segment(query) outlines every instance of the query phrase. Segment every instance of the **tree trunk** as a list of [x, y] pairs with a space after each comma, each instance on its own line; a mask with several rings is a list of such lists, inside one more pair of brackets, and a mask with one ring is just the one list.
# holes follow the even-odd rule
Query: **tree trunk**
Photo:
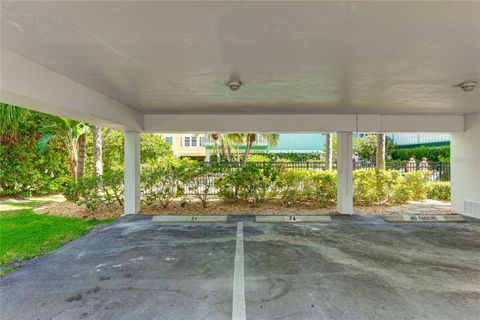
[[227, 153], [225, 142], [222, 138], [221, 144], [222, 154], [224, 159], [226, 158], [228, 162], [229, 162], [228, 158]]
[[101, 127], [97, 126], [93, 126], [93, 173], [94, 177], [103, 175], [103, 166], [102, 147], [102, 143], [103, 139], [101, 129]]
[[256, 140], [256, 134], [254, 133], [250, 133], [247, 135], [246, 144], [246, 148], [244, 156], [243, 163], [245, 165], [249, 156], [251, 149], [251, 148], [253, 144]]
[[214, 141], [214, 146], [216, 154], [217, 162], [218, 163], [220, 163], [220, 155], [218, 147], [218, 140], [219, 136], [216, 132], [215, 134], [212, 134], [212, 138]]
[[386, 134], [382, 133], [381, 134], [377, 134], [377, 141], [376, 160], [376, 170], [385, 170], [385, 135]]
[[85, 170], [86, 150], [86, 134], [83, 134], [79, 136], [78, 141], [78, 155], [77, 174], [77, 178], [81, 178], [84, 176]]
[[325, 169], [328, 170], [332, 170], [333, 164], [333, 153], [332, 138], [332, 134], [327, 132], [326, 137], [325, 156]]
[[229, 162], [230, 164], [231, 160], [230, 145], [230, 144], [225, 141], [225, 139], [222, 139], [222, 152], [228, 163]]
[[69, 154], [70, 170], [71, 178], [74, 180], [78, 179], [77, 178], [77, 154], [76, 141], [72, 141], [69, 146]]

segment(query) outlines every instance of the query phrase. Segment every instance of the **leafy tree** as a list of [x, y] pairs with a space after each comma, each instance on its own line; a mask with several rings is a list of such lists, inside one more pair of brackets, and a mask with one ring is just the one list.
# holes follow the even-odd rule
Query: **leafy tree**
[[[68, 180], [68, 159], [63, 144], [59, 141], [53, 141], [46, 147], [42, 156], [37, 155], [36, 150], [37, 143], [40, 136], [40, 130], [43, 125], [50, 122], [55, 117], [50, 115], [27, 110], [22, 108], [0, 104], [0, 116], [2, 124], [2, 133], [0, 137], [0, 195], [7, 196], [29, 196], [33, 194], [47, 194], [62, 191], [62, 185]], [[11, 120], [6, 121], [4, 116], [8, 114]]]
[[[362, 137], [357, 137], [353, 138], [353, 152], [357, 154], [361, 160], [375, 161], [376, 157], [377, 145], [377, 136], [374, 134], [370, 134]], [[385, 137], [385, 157], [389, 157], [392, 153], [395, 148], [395, 146], [392, 141], [389, 137]]]

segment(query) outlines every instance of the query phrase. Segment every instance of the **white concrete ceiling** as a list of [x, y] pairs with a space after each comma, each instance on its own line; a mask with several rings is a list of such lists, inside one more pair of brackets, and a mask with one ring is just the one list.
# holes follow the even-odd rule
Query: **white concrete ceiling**
[[[453, 86], [465, 80], [480, 80], [480, 2], [236, 2], [154, 2], [132, 1], [88, 2], [72, 1], [50, 2], [20, 2], [2, 1], [1, 24], [1, 42], [2, 46], [143, 113], [224, 114], [466, 114], [480, 111], [480, 87], [468, 94]], [[237, 92], [232, 92], [224, 85], [233, 73], [238, 74], [245, 85]]]

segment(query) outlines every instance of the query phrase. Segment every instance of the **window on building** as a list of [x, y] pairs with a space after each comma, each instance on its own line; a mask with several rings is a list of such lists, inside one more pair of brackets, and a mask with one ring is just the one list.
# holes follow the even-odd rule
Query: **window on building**
[[186, 147], [190, 147], [190, 137], [185, 137], [184, 140], [184, 146]]
[[191, 145], [192, 147], [196, 147], [197, 145], [197, 137], [193, 136], [192, 138], [191, 136]]
[[173, 143], [173, 137], [169, 136], [167, 136], [166, 138], [165, 136], [165, 141], [170, 145], [174, 144]]
[[199, 136], [199, 145], [200, 147], [204, 147], [205, 143], [205, 139], [202, 135], [200, 138]]

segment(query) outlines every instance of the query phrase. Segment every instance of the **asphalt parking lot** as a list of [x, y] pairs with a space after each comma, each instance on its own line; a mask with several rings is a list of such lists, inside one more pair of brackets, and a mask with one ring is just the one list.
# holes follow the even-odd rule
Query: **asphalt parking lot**
[[286, 224], [255, 223], [251, 218], [230, 218], [228, 223], [194, 223], [166, 224], [152, 223], [149, 217], [129, 216], [96, 230], [50, 254], [30, 261], [25, 266], [1, 279], [0, 319], [273, 319], [477, 319], [480, 312], [480, 221], [471, 219], [464, 223], [430, 223], [388, 224], [380, 217], [334, 217], [332, 223]]

